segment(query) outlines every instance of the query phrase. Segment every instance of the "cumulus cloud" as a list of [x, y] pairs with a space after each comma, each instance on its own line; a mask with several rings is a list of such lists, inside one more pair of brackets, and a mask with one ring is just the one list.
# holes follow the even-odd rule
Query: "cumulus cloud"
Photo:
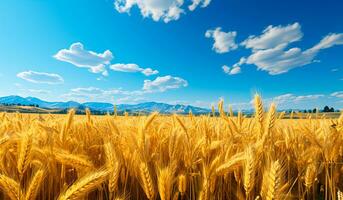
[[292, 69], [304, 66], [317, 61], [315, 58], [321, 50], [329, 48], [336, 45], [343, 45], [343, 34], [331, 33], [326, 36], [318, 43], [309, 49], [303, 50], [297, 47], [287, 48], [292, 43], [300, 40], [303, 36], [299, 23], [295, 23], [287, 26], [275, 26], [277, 27], [270, 26], [266, 28], [260, 36], [251, 36], [240, 44], [253, 51], [247, 58], [244, 57], [233, 66], [236, 67], [246, 64], [255, 65], [260, 70], [266, 71], [271, 75], [276, 75], [285, 73]]
[[230, 68], [231, 67], [229, 67], [225, 65], [223, 66], [222, 67], [222, 68], [224, 72], [225, 73], [231, 75], [233, 75], [241, 73], [241, 68], [239, 66]]
[[221, 31], [221, 27], [217, 27], [216, 29], [212, 30], [207, 30], [205, 34], [205, 37], [209, 38], [213, 38], [214, 42], [212, 49], [218, 53], [224, 53], [237, 49], [238, 45], [235, 43], [235, 39], [237, 34], [238, 33], [234, 31], [232, 32], [225, 32]]
[[30, 70], [31, 71], [26, 71], [18, 73], [17, 76], [18, 77], [27, 81], [35, 83], [54, 84], [60, 84], [64, 82], [64, 80], [60, 75], [51, 73], [39, 72], [32, 71]]
[[285, 46], [281, 45], [271, 49], [259, 50], [250, 55], [246, 60], [246, 64], [256, 65], [259, 70], [267, 71], [271, 75], [275, 75], [285, 73], [292, 69], [306, 65], [312, 63], [317, 54], [317, 52], [302, 51], [300, 48], [292, 48], [285, 51]]
[[[155, 21], [159, 21], [161, 20], [167, 23], [174, 20], [178, 20], [182, 14], [186, 12], [184, 8], [184, 0], [115, 0], [114, 2], [115, 8], [118, 12], [123, 13], [130, 13], [131, 8], [137, 6], [139, 9], [143, 17], [147, 18], [151, 18]], [[202, 7], [206, 7], [210, 4], [211, 0], [189, 0], [186, 2], [190, 2], [189, 9], [191, 11], [195, 10], [200, 4]]]
[[84, 47], [82, 43], [78, 42], [77, 43], [73, 43], [69, 48], [70, 49], [63, 49], [59, 51], [58, 52], [58, 53], [54, 55], [54, 58], [61, 61], [70, 63], [78, 67], [83, 68], [87, 68], [90, 72], [95, 73], [101, 73], [105, 76], [109, 75], [106, 69], [106, 65], [110, 64], [110, 62], [113, 58], [111, 51], [107, 50], [102, 53], [95, 53], [95, 52], [84, 49]]
[[179, 77], [175, 77], [168, 75], [167, 76], [159, 77], [152, 81], [150, 80], [146, 80], [144, 81], [143, 90], [144, 91], [152, 92], [157, 91], [163, 92], [170, 89], [175, 89], [188, 86], [188, 82], [185, 80]]
[[160, 73], [156, 70], [154, 70], [150, 68], [142, 68], [140, 67], [136, 64], [126, 64], [118, 63], [110, 66], [110, 70], [111, 69], [115, 71], [126, 72], [134, 73], [137, 72], [141, 72], [143, 74], [147, 76], [154, 75]]
[[266, 28], [262, 33], [260, 36], [254, 36], [254, 34], [240, 44], [244, 46], [247, 48], [257, 50], [274, 48], [280, 45], [284, 46], [289, 44], [290, 43], [298, 41], [303, 37], [303, 33], [302, 33], [300, 24], [299, 23], [289, 24], [291, 25], [282, 26], [280, 25], [275, 27], [271, 25]]

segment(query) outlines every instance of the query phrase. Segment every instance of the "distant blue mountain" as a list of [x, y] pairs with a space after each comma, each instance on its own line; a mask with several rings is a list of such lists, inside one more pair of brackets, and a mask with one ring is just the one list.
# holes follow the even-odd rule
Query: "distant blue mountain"
[[[24, 98], [19, 96], [8, 96], [4, 97], [0, 97], [0, 104], [10, 104], [33, 105], [37, 105], [42, 108], [55, 109], [63, 109], [74, 108], [83, 109], [88, 108], [94, 111], [103, 111], [101, 112], [113, 111], [114, 107], [113, 104], [108, 103], [94, 102], [80, 103], [72, 101], [64, 102], [52, 102], [44, 101], [38, 98], [32, 97], [28, 97]], [[188, 113], [191, 111], [195, 114], [207, 113], [211, 110], [198, 107], [187, 105], [180, 105], [182, 104], [173, 105], [164, 103], [150, 102], [144, 102], [146, 103], [132, 104], [121, 104], [117, 105], [117, 110], [120, 112], [126, 111], [129, 112], [151, 112], [156, 111], [162, 113]]]
[[107, 111], [113, 111], [114, 109], [114, 108], [113, 104], [107, 103], [92, 102], [82, 103], [83, 106], [92, 110]]

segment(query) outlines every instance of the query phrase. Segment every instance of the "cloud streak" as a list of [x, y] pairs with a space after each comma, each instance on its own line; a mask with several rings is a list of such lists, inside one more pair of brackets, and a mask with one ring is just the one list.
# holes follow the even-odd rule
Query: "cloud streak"
[[64, 80], [60, 75], [51, 73], [39, 72], [32, 71], [30, 70], [31, 71], [26, 71], [18, 73], [17, 76], [17, 77], [22, 79], [33, 83], [52, 84], [61, 84], [65, 81]]
[[154, 70], [150, 68], [142, 68], [140, 67], [136, 64], [126, 64], [118, 63], [110, 66], [110, 69], [115, 70], [113, 71], [126, 72], [133, 73], [140, 72], [146, 76], [149, 76], [154, 75], [159, 73], [159, 71], [158, 70]]

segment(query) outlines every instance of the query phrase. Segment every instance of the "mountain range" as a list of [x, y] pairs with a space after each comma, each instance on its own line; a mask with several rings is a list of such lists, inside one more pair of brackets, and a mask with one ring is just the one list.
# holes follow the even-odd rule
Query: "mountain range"
[[[15, 105], [38, 105], [40, 108], [55, 109], [63, 110], [71, 108], [82, 109], [88, 108], [93, 111], [108, 112], [106, 111], [112, 112], [114, 109], [114, 105], [109, 103], [95, 102], [91, 102], [81, 103], [73, 101], [61, 102], [50, 102], [42, 100], [38, 98], [32, 97], [26, 97], [26, 98], [19, 96], [6, 96], [4, 97], [0, 97], [0, 104]], [[179, 104], [173, 105], [164, 103], [152, 102], [144, 102], [146, 103], [130, 104], [120, 104], [116, 106], [118, 112], [125, 112], [123, 111], [132, 112], [151, 112], [156, 111], [162, 113], [189, 113], [191, 110], [193, 114], [198, 114], [208, 113], [211, 111], [208, 109], [202, 108], [189, 105], [185, 105]]]

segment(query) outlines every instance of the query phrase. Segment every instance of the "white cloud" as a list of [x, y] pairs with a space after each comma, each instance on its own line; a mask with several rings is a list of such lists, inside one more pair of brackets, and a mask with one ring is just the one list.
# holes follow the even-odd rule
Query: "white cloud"
[[192, 0], [192, 3], [189, 7], [188, 5], [189, 10], [194, 11], [200, 4], [202, 8], [203, 6], [203, 8], [208, 6], [210, 4], [211, 0]]
[[125, 64], [117, 63], [119, 64], [114, 64], [110, 66], [110, 70], [111, 69], [115, 71], [126, 72], [139, 72], [143, 70], [144, 69], [140, 68], [137, 64]]
[[331, 96], [339, 98], [343, 98], [343, 91], [339, 91], [331, 93]]
[[289, 93], [265, 99], [264, 100], [264, 104], [267, 105], [268, 105], [273, 102], [277, 104], [279, 108], [305, 108], [309, 106], [307, 105], [312, 105], [318, 103], [318, 100], [326, 97], [326, 95], [322, 94], [317, 94], [301, 95], [297, 95]]
[[343, 43], [343, 33], [338, 34], [336, 33], [331, 33], [326, 36], [316, 45], [310, 49], [308, 50], [316, 52], [320, 50], [329, 48], [336, 45], [342, 45]]
[[79, 42], [72, 44], [69, 49], [63, 49], [58, 52], [54, 57], [58, 60], [70, 63], [78, 67], [83, 68], [87, 68], [90, 72], [95, 73], [101, 73], [105, 76], [109, 75], [106, 69], [106, 65], [110, 64], [110, 62], [113, 58], [111, 51], [107, 50], [102, 53], [96, 53], [92, 51], [85, 50], [83, 45]]
[[[276, 96], [269, 98], [263, 98], [263, 103], [266, 108], [273, 102], [277, 104], [278, 109], [301, 109], [314, 108], [317, 106], [322, 106], [323, 102], [327, 103], [327, 95], [321, 94], [296, 95], [291, 93], [287, 93], [277, 96]], [[253, 100], [248, 101], [250, 102], [242, 102], [229, 104], [231, 105], [236, 109], [240, 110], [243, 109], [253, 109], [253, 104], [254, 104]]]
[[187, 81], [181, 78], [169, 76], [159, 77], [152, 81], [150, 80], [145, 80], [142, 89], [138, 90], [134, 90], [130, 91], [121, 89], [122, 88], [114, 89], [103, 89], [95, 87], [82, 87], [72, 89], [67, 93], [60, 96], [66, 100], [72, 100], [82, 102], [88, 101], [111, 102], [132, 102], [139, 101], [143, 99], [145, 95], [160, 92], [164, 92], [170, 89], [175, 89], [188, 86]]
[[318, 99], [325, 96], [326, 95], [320, 94], [315, 94], [313, 95], [308, 95], [296, 96], [294, 99], [294, 101], [301, 101], [314, 100]]
[[292, 69], [306, 65], [312, 63], [317, 53], [307, 51], [303, 51], [299, 48], [292, 48], [285, 51], [285, 46], [280, 45], [272, 49], [259, 50], [251, 54], [246, 60], [246, 64], [251, 64], [256, 65], [259, 70], [267, 71], [271, 75], [275, 75], [285, 73]]
[[33, 71], [29, 70], [31, 71], [26, 71], [18, 73], [17, 76], [18, 77], [27, 81], [35, 83], [55, 84], [60, 84], [64, 82], [64, 80], [60, 75], [56, 74], [47, 73], [43, 72], [37, 72]]
[[301, 31], [301, 27], [299, 23], [295, 23], [285, 26], [281, 26], [281, 25], [274, 27], [271, 25], [266, 28], [262, 33], [260, 36], [248, 36], [250, 37], [241, 43], [241, 44], [247, 48], [254, 49], [254, 50], [269, 49], [274, 48], [280, 45], [284, 46], [289, 44], [290, 43], [295, 42], [301, 40], [303, 34]]
[[241, 73], [241, 68], [239, 66], [230, 68], [231, 67], [229, 67], [225, 65], [223, 66], [222, 67], [222, 68], [224, 72], [225, 73], [231, 75], [233, 75]]
[[297, 47], [288, 48], [288, 44], [301, 40], [303, 35], [300, 29], [300, 25], [297, 23], [294, 24], [285, 26], [278, 26], [276, 27], [270, 26], [263, 31], [262, 35], [258, 36], [251, 36], [241, 44], [247, 48], [252, 49], [252, 54], [246, 58], [244, 56], [238, 63], [234, 64], [234, 67], [240, 66], [244, 64], [256, 65], [259, 70], [267, 71], [271, 75], [275, 75], [285, 73], [292, 69], [304, 66], [314, 62], [320, 62], [315, 59], [319, 52], [324, 49], [329, 48], [335, 45], [343, 45], [343, 34], [330, 33], [326, 36], [317, 44], [307, 50], [303, 50]]
[[140, 72], [145, 75], [147, 76], [154, 75], [160, 73], [156, 70], [154, 70], [150, 68], [145, 68], [145, 69], [140, 67], [136, 64], [124, 64], [118, 63], [110, 66], [110, 70], [111, 69], [115, 71], [125, 72], [129, 72], [133, 73], [136, 72]]
[[237, 49], [238, 45], [235, 43], [235, 39], [237, 34], [238, 33], [234, 31], [232, 32], [223, 32], [220, 27], [215, 28], [217, 29], [211, 30], [207, 30], [205, 34], [205, 37], [214, 39], [214, 43], [212, 49], [216, 51], [218, 53], [224, 53]]
[[147, 76], [154, 75], [159, 73], [158, 70], [154, 70], [150, 68], [147, 68], [143, 70], [142, 73]]
[[188, 82], [185, 80], [181, 78], [177, 77], [173, 77], [169, 75], [161, 77], [157, 77], [154, 81], [149, 80], [145, 80], [144, 83], [143, 87], [143, 91], [154, 92], [158, 91], [163, 92], [170, 89], [176, 89], [182, 87], [186, 87], [188, 86]]
[[72, 92], [76, 94], [90, 94], [94, 95], [94, 94], [98, 95], [99, 94], [103, 94], [104, 92], [104, 90], [94, 87], [88, 87], [86, 88], [77, 88], [71, 89], [71, 93]]
[[[143, 17], [147, 18], [151, 17], [154, 21], [158, 21], [162, 20], [166, 23], [174, 20], [178, 20], [180, 18], [181, 14], [185, 13], [184, 7], [184, 0], [115, 0], [114, 2], [115, 8], [118, 12], [123, 13], [130, 13], [131, 7], [137, 6], [139, 9]], [[196, 9], [200, 4], [202, 8], [203, 7], [207, 7], [211, 0], [187, 0], [192, 4], [189, 6], [189, 10], [192, 11]]]
[[340, 70], [338, 68], [334, 68], [330, 70], [332, 71], [330, 72], [336, 72]]
[[278, 103], [295, 102], [303, 101], [314, 100], [324, 97], [326, 96], [322, 94], [317, 94], [303, 95], [299, 95], [299, 96], [289, 93], [288, 94], [284, 94], [279, 96], [274, 97], [270, 99], [265, 99], [268, 101], [273, 101]]

